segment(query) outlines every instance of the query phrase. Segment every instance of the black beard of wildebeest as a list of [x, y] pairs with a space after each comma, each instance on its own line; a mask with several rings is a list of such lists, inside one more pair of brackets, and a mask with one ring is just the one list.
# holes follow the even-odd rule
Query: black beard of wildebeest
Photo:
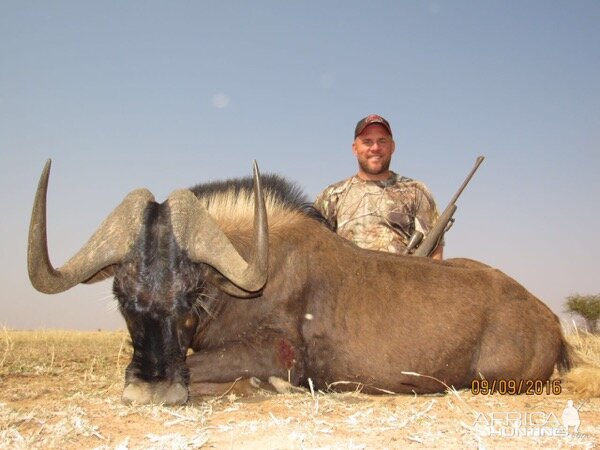
[[59, 293], [81, 283], [91, 283], [114, 275], [113, 289], [133, 342], [133, 358], [125, 373], [124, 402], [180, 404], [188, 401], [189, 393], [202, 392], [204, 386], [244, 379], [287, 378], [293, 385], [306, 386], [310, 379], [315, 389], [361, 390], [367, 393], [429, 393], [470, 386], [473, 379], [526, 381], [549, 380], [555, 368], [566, 371], [570, 364], [568, 349], [557, 318], [546, 306], [510, 277], [484, 264], [464, 258], [442, 261], [363, 250], [332, 232], [306, 202], [306, 197], [293, 185], [276, 176], [260, 177], [256, 166], [254, 177], [210, 184], [174, 191], [165, 202], [158, 204], [147, 189], [135, 190], [109, 215], [82, 249], [58, 270], [51, 265], [47, 249], [46, 226], [46, 196], [50, 166], [49, 160], [41, 176], [33, 208], [28, 247], [28, 268], [33, 287], [45, 293]]

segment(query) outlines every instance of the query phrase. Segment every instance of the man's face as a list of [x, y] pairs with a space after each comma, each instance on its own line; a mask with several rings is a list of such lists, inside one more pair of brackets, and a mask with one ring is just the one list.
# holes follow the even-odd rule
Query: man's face
[[377, 179], [377, 176], [383, 176], [387, 177], [392, 155], [395, 149], [395, 143], [384, 126], [380, 124], [375, 123], [367, 126], [355, 140], [352, 146], [354, 154], [357, 158], [359, 166], [359, 175], [363, 175], [364, 178], [370, 178]]

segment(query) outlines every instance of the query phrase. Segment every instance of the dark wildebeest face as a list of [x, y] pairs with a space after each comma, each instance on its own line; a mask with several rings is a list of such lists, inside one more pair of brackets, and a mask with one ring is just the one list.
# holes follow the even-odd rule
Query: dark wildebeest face
[[133, 343], [133, 358], [126, 371], [126, 386], [123, 396], [123, 400], [149, 403], [156, 399], [168, 403], [180, 403], [187, 399], [186, 387], [189, 381], [189, 372], [185, 363], [185, 358], [197, 321], [194, 309], [196, 299], [200, 297], [204, 283], [201, 270], [185, 256], [173, 236], [167, 204], [149, 203], [145, 211], [141, 232], [130, 253], [122, 263], [114, 267], [113, 291], [127, 325]]
[[268, 249], [266, 214], [257, 166], [254, 173], [254, 247], [247, 262], [237, 251], [194, 194], [188, 190], [174, 191], [166, 202], [158, 205], [149, 191], [142, 189], [131, 192], [102, 224], [82, 249], [61, 268], [55, 269], [49, 261], [46, 238], [46, 196], [50, 165], [49, 160], [41, 176], [32, 213], [28, 253], [28, 268], [33, 287], [45, 293], [59, 293], [83, 282], [89, 283], [114, 276], [113, 289], [131, 336], [134, 352], [132, 360], [127, 369], [123, 398], [125, 402], [180, 404], [187, 401], [189, 373], [185, 363], [186, 353], [202, 315], [198, 308], [198, 301], [205, 292], [207, 280], [223, 291], [241, 297], [258, 296], [266, 281], [267, 253]]

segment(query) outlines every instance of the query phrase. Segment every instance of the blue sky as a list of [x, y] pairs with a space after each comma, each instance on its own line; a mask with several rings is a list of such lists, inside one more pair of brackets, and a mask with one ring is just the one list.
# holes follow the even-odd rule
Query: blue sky
[[391, 122], [396, 142], [393, 170], [426, 182], [443, 210], [480, 153], [487, 158], [459, 201], [455, 225], [446, 238], [446, 257], [463, 256], [487, 262], [515, 278], [560, 314], [565, 296], [600, 292], [597, 257], [600, 252], [598, 199], [600, 188], [600, 1], [253, 1], [126, 1], [0, 1], [0, 199], [2, 210], [0, 324], [10, 328], [121, 328], [125, 327], [112, 299], [110, 282], [81, 286], [51, 297], [33, 290], [26, 275], [26, 239], [34, 189], [46, 158], [53, 158], [48, 200], [49, 244], [52, 262], [59, 267], [84, 243], [104, 218], [130, 190], [147, 186], [161, 202], [173, 190], [201, 182], [250, 174], [252, 160], [257, 159], [263, 172], [277, 172], [300, 184], [312, 199], [326, 186], [357, 171], [351, 151], [354, 124], [366, 114], [379, 113]]

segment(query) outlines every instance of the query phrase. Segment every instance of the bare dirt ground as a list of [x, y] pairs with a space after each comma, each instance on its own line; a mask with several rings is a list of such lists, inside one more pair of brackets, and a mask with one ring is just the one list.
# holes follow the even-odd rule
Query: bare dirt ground
[[[578, 397], [564, 386], [560, 394], [522, 395], [474, 395], [468, 390], [450, 390], [443, 396], [370, 396], [358, 393], [342, 394], [315, 392], [282, 395], [266, 394], [243, 398], [230, 395], [219, 398], [194, 398], [186, 407], [142, 406], [125, 406], [120, 401], [124, 370], [131, 356], [128, 336], [125, 332], [0, 331], [0, 449], [209, 449], [355, 449], [436, 448], [515, 449], [600, 448], [600, 399]], [[571, 343], [595, 362], [600, 363], [600, 337], [580, 334], [570, 336]], [[570, 398], [578, 408], [581, 424], [578, 430], [562, 428], [561, 416]]]

